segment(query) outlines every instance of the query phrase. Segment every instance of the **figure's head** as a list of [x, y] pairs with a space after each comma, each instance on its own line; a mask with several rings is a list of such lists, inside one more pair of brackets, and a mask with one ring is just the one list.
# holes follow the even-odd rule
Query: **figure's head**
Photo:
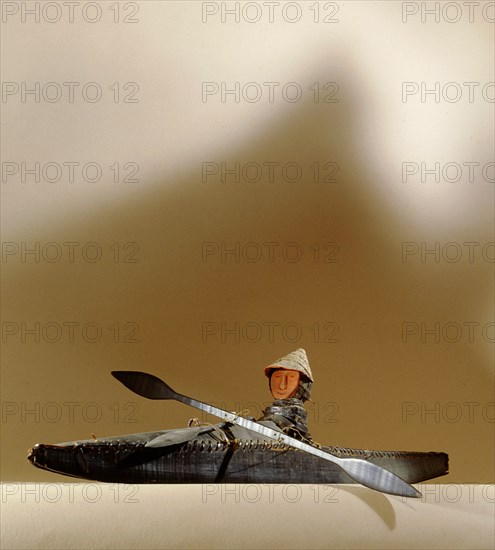
[[293, 397], [300, 399], [303, 401], [310, 399], [313, 379], [306, 354], [304, 349], [299, 349], [276, 361], [265, 368], [265, 374], [269, 379], [270, 391], [275, 399], [286, 399]]
[[300, 379], [300, 372], [294, 370], [282, 369], [275, 369], [271, 371], [270, 382], [270, 389], [272, 394], [275, 399], [286, 399], [294, 396], [299, 385]]

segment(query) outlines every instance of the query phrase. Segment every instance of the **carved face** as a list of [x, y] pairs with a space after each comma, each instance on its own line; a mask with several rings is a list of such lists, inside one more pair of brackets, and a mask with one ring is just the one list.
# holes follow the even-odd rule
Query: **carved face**
[[300, 378], [300, 372], [292, 370], [281, 369], [277, 369], [272, 372], [270, 379], [270, 387], [272, 395], [276, 399], [287, 399], [294, 395], [299, 384]]

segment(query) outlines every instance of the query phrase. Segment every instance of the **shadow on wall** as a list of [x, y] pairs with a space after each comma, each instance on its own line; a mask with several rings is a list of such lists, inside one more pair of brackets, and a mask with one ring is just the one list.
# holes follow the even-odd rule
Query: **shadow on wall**
[[[299, 347], [306, 347], [316, 379], [314, 400], [338, 402], [341, 416], [337, 424], [314, 423], [313, 434], [322, 442], [346, 446], [433, 449], [466, 454], [470, 441], [481, 449], [489, 435], [484, 424], [449, 425], [403, 422], [402, 402], [462, 402], [486, 396], [491, 383], [482, 358], [471, 344], [425, 346], [416, 338], [403, 343], [402, 322], [411, 320], [469, 319], [469, 300], [480, 300], [485, 274], [480, 266], [412, 265], [401, 262], [401, 242], [411, 240], [411, 231], [375, 190], [373, 178], [362, 161], [355, 134], [362, 105], [348, 94], [338, 106], [309, 103], [292, 105], [289, 114], [233, 155], [197, 160], [174, 180], [147, 185], [139, 196], [116, 208], [104, 208], [65, 227], [39, 227], [39, 242], [99, 242], [106, 253], [99, 262], [22, 263], [13, 261], [4, 264], [4, 321], [34, 323], [94, 322], [103, 327], [103, 336], [95, 345], [83, 341], [76, 327], [76, 343], [68, 342], [67, 331], [59, 343], [22, 343], [18, 334], [9, 337], [4, 347], [3, 382], [5, 399], [30, 402], [93, 399], [134, 399], [110, 379], [109, 371], [116, 368], [152, 371], [184, 393], [218, 403], [236, 399], [269, 400], [262, 369], [268, 362]], [[40, 441], [86, 437], [93, 426], [25, 424], [21, 434], [18, 423], [6, 423], [3, 440], [20, 452]], [[194, 414], [173, 405], [140, 403], [143, 423], [131, 426], [132, 431], [171, 427]], [[273, 183], [266, 167], [259, 182], [210, 175], [202, 182], [202, 162], [208, 162], [210, 171], [223, 162], [228, 166], [278, 162]], [[138, 242], [137, 263], [116, 262], [108, 247], [113, 243]], [[13, 456], [4, 460], [4, 478], [34, 478], [28, 462]], [[486, 481], [493, 469], [480, 458], [476, 480], [466, 457], [458, 471], [459, 480], [469, 472], [470, 481]], [[136, 322], [138, 343], [124, 345], [124, 322]], [[294, 167], [281, 177], [280, 167], [295, 162], [304, 171], [300, 180], [293, 183]], [[479, 276], [480, 288], [466, 288], [465, 279], [474, 280]], [[319, 182], [308, 167], [319, 161]], [[239, 242], [239, 256], [221, 253], [222, 249], [234, 249]], [[239, 322], [239, 341], [228, 331]], [[107, 329], [118, 320], [120, 333], [115, 343], [115, 329]], [[106, 426], [105, 430], [122, 433], [121, 426]], [[292, 329], [284, 334], [281, 330], [289, 322]], [[324, 182], [326, 175], [338, 181]]]

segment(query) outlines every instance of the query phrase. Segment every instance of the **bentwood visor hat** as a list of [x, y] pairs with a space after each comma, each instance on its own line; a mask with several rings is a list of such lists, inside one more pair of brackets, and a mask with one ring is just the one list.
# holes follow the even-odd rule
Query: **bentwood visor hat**
[[265, 368], [265, 375], [270, 378], [271, 374], [271, 371], [277, 369], [285, 369], [298, 371], [303, 374], [312, 382], [314, 382], [306, 353], [304, 349], [300, 348], [295, 351], [277, 360]]

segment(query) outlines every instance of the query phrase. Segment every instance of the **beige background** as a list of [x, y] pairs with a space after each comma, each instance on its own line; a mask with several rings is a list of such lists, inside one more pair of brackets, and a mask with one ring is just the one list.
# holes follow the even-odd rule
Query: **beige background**
[[[19, 95], [7, 97], [2, 106], [2, 157], [4, 162], [97, 162], [104, 172], [100, 181], [24, 182], [16, 175], [2, 183], [2, 241], [19, 244], [81, 242], [72, 263], [66, 255], [55, 263], [14, 254], [3, 261], [2, 323], [20, 330], [2, 343], [2, 480], [56, 481], [64, 478], [33, 469], [25, 458], [27, 449], [36, 444], [184, 426], [196, 412], [179, 404], [147, 401], [131, 394], [109, 376], [112, 369], [134, 369], [155, 373], [181, 392], [232, 410], [249, 408], [256, 416], [270, 397], [262, 368], [271, 361], [299, 347], [306, 348], [316, 381], [309, 417], [313, 436], [322, 443], [361, 448], [446, 451], [451, 455], [449, 483], [491, 483], [494, 479], [493, 316], [493, 264], [479, 252], [493, 237], [493, 186], [478, 173], [471, 183], [465, 170], [459, 182], [420, 180], [418, 175], [402, 183], [402, 163], [492, 162], [493, 147], [493, 104], [482, 99], [481, 88], [493, 79], [493, 27], [476, 11], [472, 24], [465, 12], [458, 23], [422, 21], [419, 14], [402, 23], [401, 2], [339, 2], [338, 24], [314, 24], [308, 2], [299, 2], [304, 17], [292, 25], [278, 15], [273, 23], [221, 22], [220, 16], [201, 21], [201, 2], [138, 2], [137, 24], [114, 23], [108, 2], [102, 2], [102, 19], [90, 25], [76, 12], [75, 22], [22, 22], [20, 14], [9, 17], [2, 30], [2, 80], [10, 82], [99, 82], [104, 97], [93, 105], [76, 93], [75, 102], [22, 102]], [[201, 163], [270, 162], [296, 162], [305, 169], [301, 181], [220, 182], [217, 177], [202, 183]], [[218, 95], [202, 102], [201, 82], [298, 82], [305, 92], [300, 102], [268, 101], [266, 95], [257, 103], [221, 101]], [[272, 264], [266, 255], [257, 263], [202, 256], [203, 243], [265, 243], [297, 243], [304, 255], [293, 264], [277, 253]], [[466, 87], [459, 102], [421, 100], [419, 94], [402, 101], [401, 88], [405, 81], [421, 83], [480, 82], [470, 103]], [[460, 261], [414, 255], [402, 261], [403, 242], [463, 246]], [[459, 342], [412, 335], [403, 342], [403, 323], [462, 327]], [[78, 323], [71, 343], [67, 328], [57, 343], [21, 336], [20, 327], [32, 328], [37, 321], [41, 327]], [[251, 332], [239, 338], [201, 335], [206, 323], [265, 327], [257, 343]], [[308, 165], [335, 161], [340, 167], [337, 183], [312, 182]], [[338, 82], [338, 103], [315, 103], [308, 87], [315, 83]], [[138, 82], [138, 103], [115, 103], [109, 85]], [[138, 163], [138, 183], [114, 182], [110, 164]], [[114, 262], [114, 243], [138, 243], [137, 263]], [[337, 263], [315, 262], [311, 246], [338, 243]], [[80, 251], [87, 242], [96, 242], [104, 254], [96, 264], [83, 260]], [[95, 322], [103, 331], [98, 343], [85, 342], [80, 327]], [[337, 342], [324, 342], [326, 322], [337, 324]], [[298, 339], [279, 329], [287, 323], [297, 323], [302, 333]], [[471, 262], [463, 242], [480, 243]], [[122, 342], [137, 325], [136, 343]], [[271, 339], [265, 325], [279, 322]], [[118, 338], [109, 328], [117, 323], [121, 329]], [[466, 323], [477, 323], [471, 339]]]
[[429, 485], [421, 500], [386, 495], [357, 486], [265, 485], [140, 485], [50, 483], [6, 483], [0, 485], [2, 493], [2, 548], [172, 548], [267, 548], [400, 549], [492, 549], [494, 536], [493, 515], [494, 485]]

